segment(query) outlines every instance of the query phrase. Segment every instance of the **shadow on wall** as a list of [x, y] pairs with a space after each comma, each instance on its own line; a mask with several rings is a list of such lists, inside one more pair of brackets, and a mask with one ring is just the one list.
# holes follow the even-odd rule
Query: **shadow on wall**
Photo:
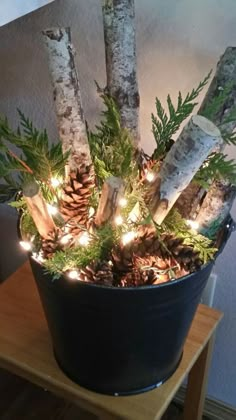
[[17, 215], [14, 209], [12, 209], [6, 205], [0, 205], [0, 283], [4, 280], [20, 266], [26, 260], [26, 256], [24, 251], [20, 248], [19, 241], [17, 235]]

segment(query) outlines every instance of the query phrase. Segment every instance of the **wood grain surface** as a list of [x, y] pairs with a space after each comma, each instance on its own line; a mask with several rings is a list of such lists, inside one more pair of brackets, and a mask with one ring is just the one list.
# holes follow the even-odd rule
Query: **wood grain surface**
[[165, 411], [185, 377], [189, 372], [215, 331], [218, 324], [223, 315], [218, 311], [200, 304], [187, 339], [182, 360], [179, 367], [173, 376], [159, 388], [146, 393], [130, 397], [114, 397], [96, 394], [75, 384], [63, 374], [54, 360], [50, 338], [29, 264], [27, 262], [5, 282], [0, 287], [0, 367], [10, 371], [77, 404], [82, 408], [100, 416], [103, 420], [110, 419], [131, 419], [140, 420], [159, 419]]

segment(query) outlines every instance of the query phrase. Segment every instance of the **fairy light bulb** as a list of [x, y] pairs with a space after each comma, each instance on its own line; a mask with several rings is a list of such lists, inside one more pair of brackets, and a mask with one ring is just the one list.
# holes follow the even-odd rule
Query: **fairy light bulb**
[[72, 237], [72, 235], [68, 234], [65, 235], [60, 238], [60, 242], [63, 246], [64, 245], [68, 244]]
[[26, 251], [30, 251], [32, 248], [32, 243], [27, 241], [21, 241], [19, 242], [21, 247]]
[[119, 226], [123, 224], [123, 220], [122, 216], [119, 215], [115, 217], [115, 222], [117, 226]]
[[135, 239], [136, 235], [137, 234], [133, 231], [132, 231], [125, 233], [122, 237], [122, 241], [123, 245], [126, 245]]
[[83, 246], [87, 246], [89, 243], [91, 238], [90, 237], [88, 233], [89, 232], [83, 232], [78, 239], [79, 244]]
[[59, 186], [61, 183], [59, 179], [54, 177], [51, 178], [51, 183], [52, 187], [56, 188], [59, 187]]
[[79, 279], [79, 274], [77, 270], [72, 270], [68, 273], [68, 277], [73, 280]]
[[119, 204], [121, 208], [122, 206], [122, 208], [126, 207], [127, 203], [127, 199], [123, 197], [119, 200]]
[[58, 212], [58, 211], [57, 207], [54, 206], [50, 204], [47, 204], [47, 208], [50, 214], [52, 215], [56, 215]]
[[188, 226], [190, 226], [192, 229], [197, 230], [199, 229], [199, 223], [197, 221], [191, 220], [187, 220], [186, 222]]
[[154, 180], [155, 176], [153, 172], [148, 171], [146, 174], [146, 179], [148, 182], [152, 182]]

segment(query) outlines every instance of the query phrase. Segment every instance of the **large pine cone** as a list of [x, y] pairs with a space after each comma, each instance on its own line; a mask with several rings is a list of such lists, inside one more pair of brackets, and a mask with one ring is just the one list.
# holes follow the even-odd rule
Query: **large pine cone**
[[193, 272], [201, 266], [201, 261], [199, 258], [199, 254], [191, 247], [184, 244], [182, 238], [177, 238], [171, 234], [163, 234], [160, 239], [152, 228], [143, 228], [139, 233], [138, 237], [131, 243], [130, 243], [125, 246], [116, 248], [113, 253], [113, 259], [115, 270], [122, 273], [130, 272], [135, 267], [145, 266], [154, 267], [163, 270], [169, 267], [173, 267], [178, 263], [179, 267], [187, 272]]
[[66, 222], [67, 220], [71, 231], [76, 235], [81, 231], [77, 224], [82, 225], [87, 227], [89, 222], [89, 202], [92, 191], [95, 185], [94, 173], [92, 167], [82, 164], [76, 172], [71, 172], [68, 183], [64, 187], [62, 196], [60, 204], [60, 212]]
[[103, 284], [109, 286], [115, 285], [114, 284], [114, 278], [113, 274], [112, 267], [108, 262], [94, 262], [82, 270], [80, 272], [80, 279], [84, 281], [91, 282], [99, 284]]

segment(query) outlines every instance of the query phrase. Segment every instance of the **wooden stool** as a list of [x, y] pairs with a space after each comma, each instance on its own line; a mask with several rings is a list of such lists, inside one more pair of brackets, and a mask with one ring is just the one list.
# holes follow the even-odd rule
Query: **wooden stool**
[[159, 388], [149, 392], [133, 396], [121, 397], [116, 397], [101, 395], [87, 390], [75, 384], [63, 374], [54, 360], [50, 337], [30, 268], [27, 262], [4, 283], [0, 287], [0, 366], [25, 379], [73, 402], [87, 411], [95, 414], [103, 420], [115, 419], [140, 420], [156, 420], [160, 419], [181, 385], [184, 379], [188, 374], [188, 383], [184, 411], [184, 420], [200, 420], [202, 416], [209, 368], [214, 340], [215, 331], [223, 315], [223, 313], [200, 304], [185, 344], [183, 357], [179, 367], [172, 377]]

